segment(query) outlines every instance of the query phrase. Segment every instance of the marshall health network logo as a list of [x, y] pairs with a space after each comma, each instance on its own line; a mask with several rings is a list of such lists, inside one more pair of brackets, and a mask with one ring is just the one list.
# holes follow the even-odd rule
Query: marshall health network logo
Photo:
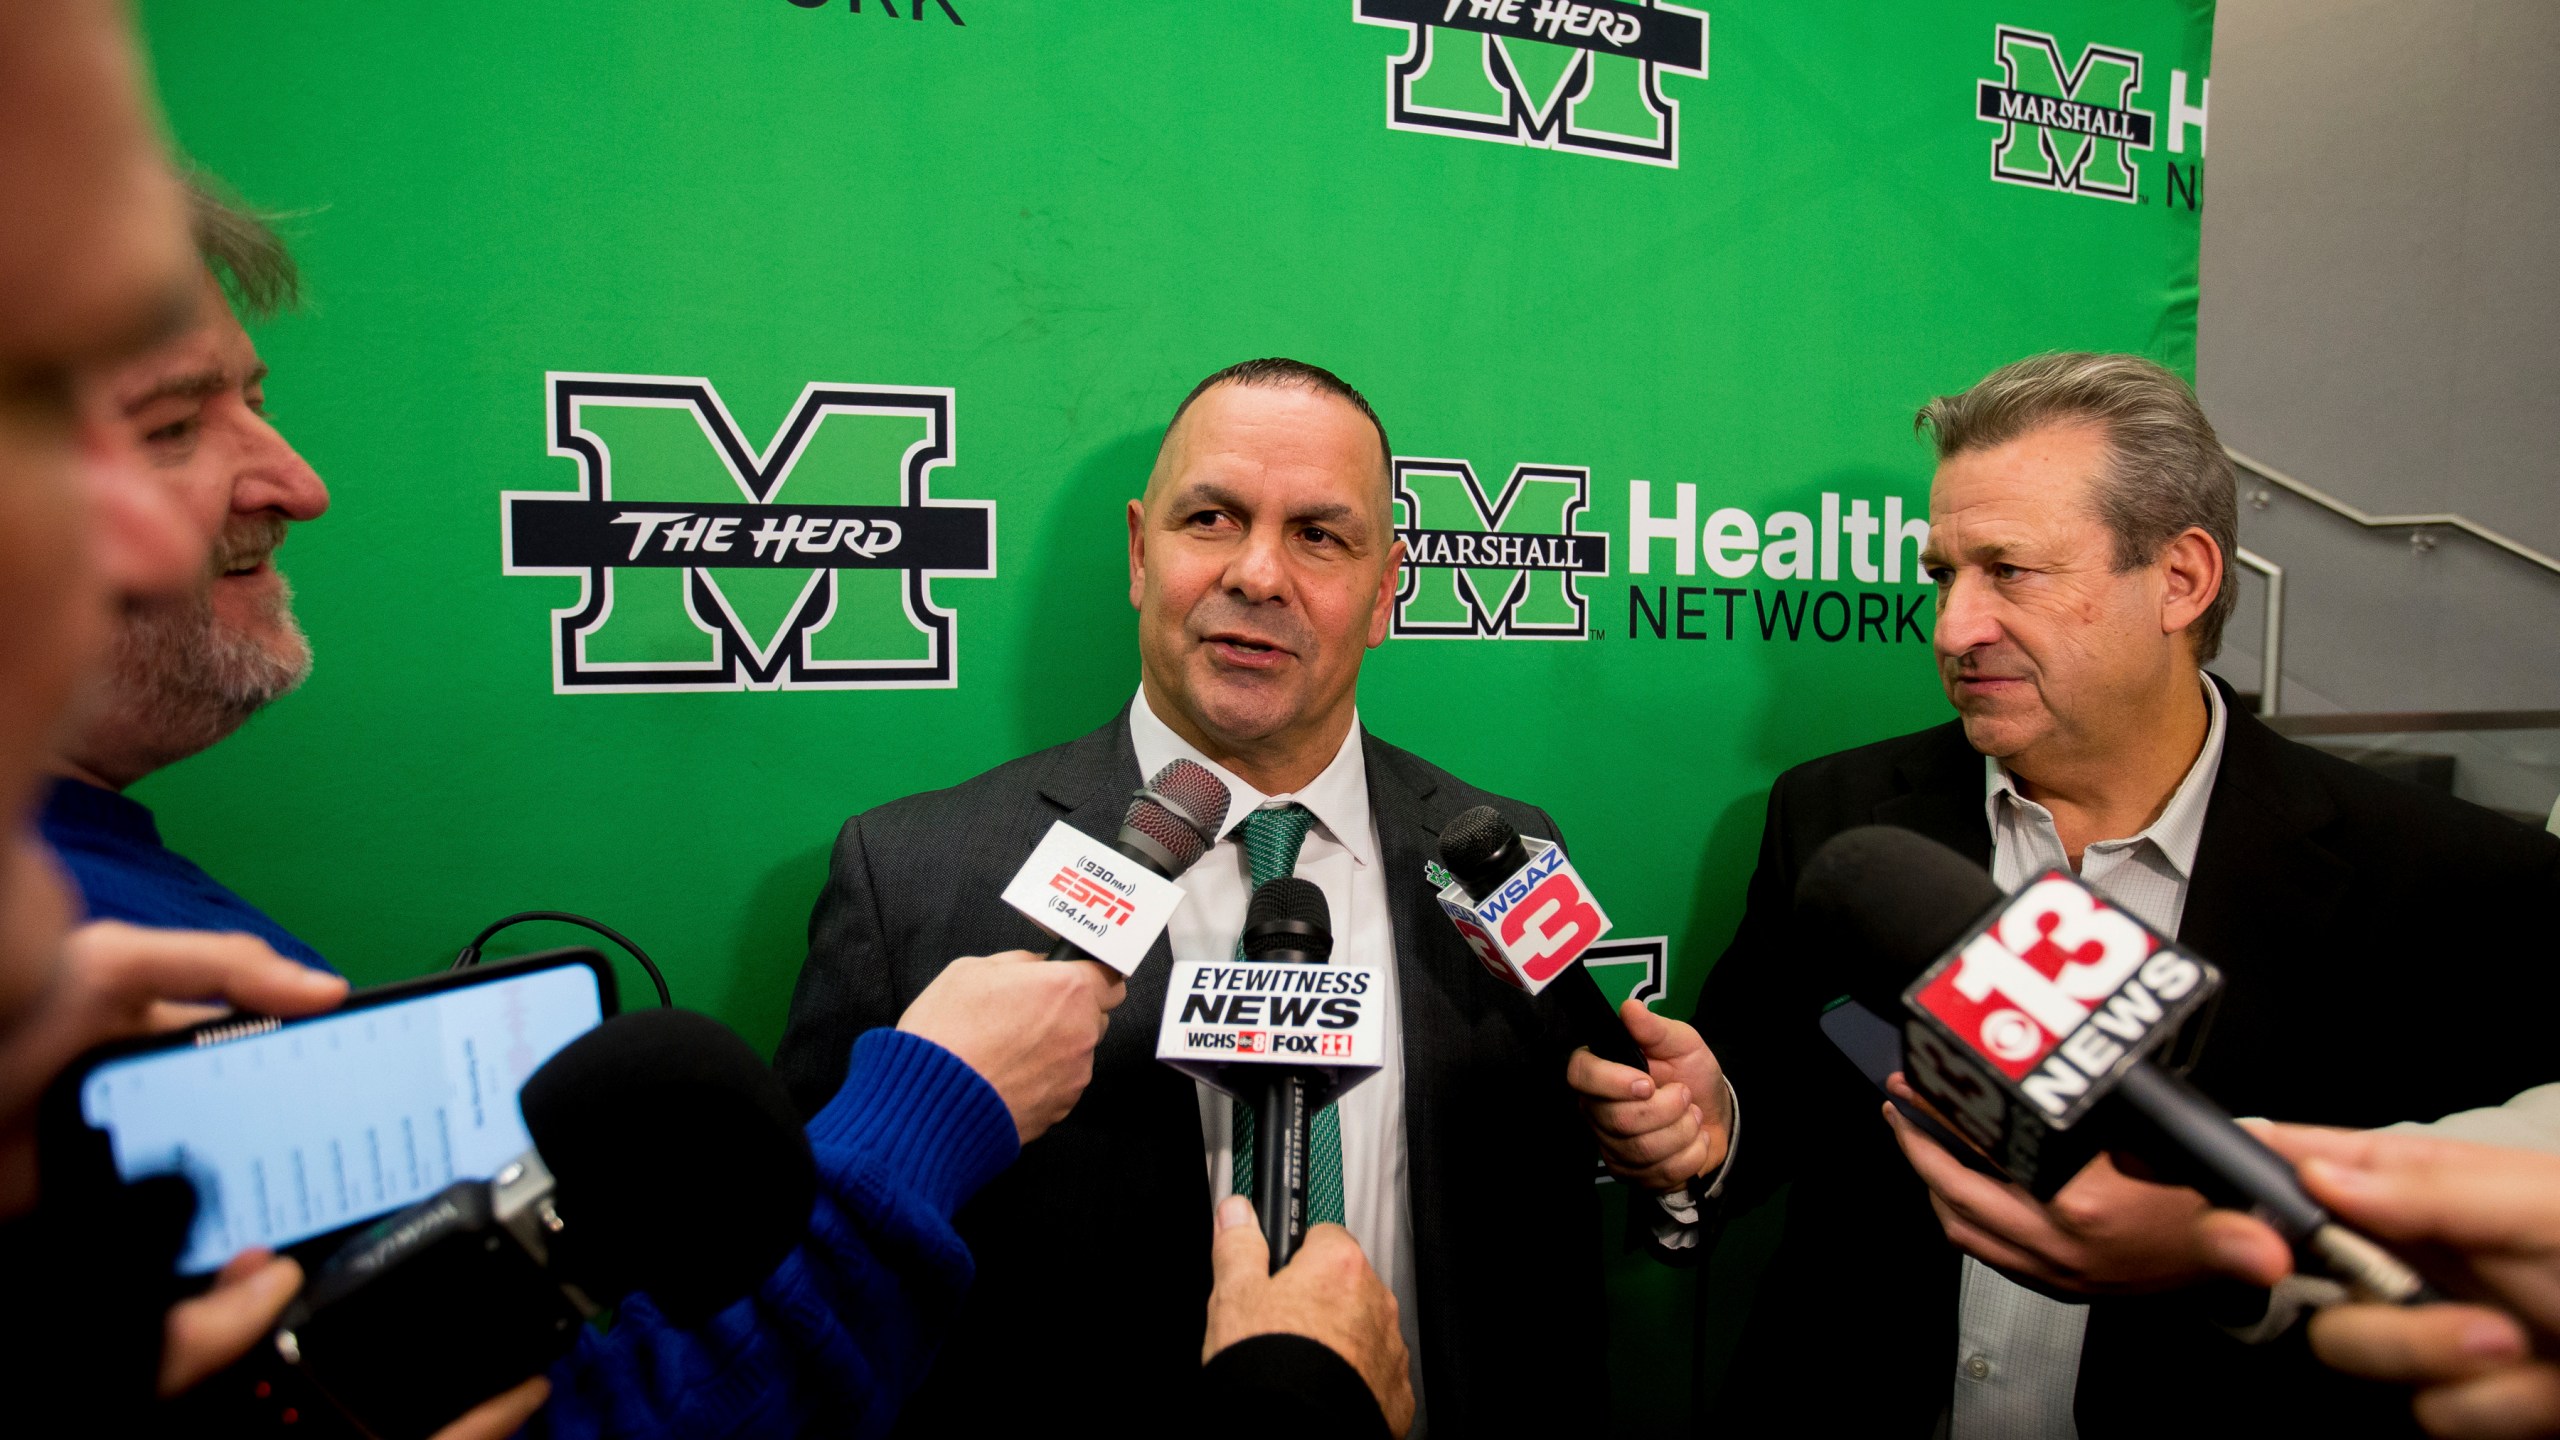
[[2155, 115], [2131, 103], [2143, 83], [2144, 58], [2139, 52], [2103, 44], [2089, 44], [2067, 65], [2062, 44], [2051, 34], [2003, 24], [1995, 29], [1995, 56], [2002, 75], [1977, 82], [1977, 119], [2000, 126], [1992, 145], [1992, 177], [2003, 182], [2132, 202], [2138, 201], [2139, 173], [2130, 152], [2152, 150]]
[[1499, 493], [1489, 496], [1466, 460], [1396, 457], [1391, 468], [1393, 502], [1408, 555], [1390, 628], [1393, 635], [1435, 638], [1586, 639], [1589, 634], [1589, 606], [1579, 580], [1609, 571], [1610, 538], [1605, 532], [1583, 532], [1577, 522], [1590, 505], [1588, 468], [1517, 464]]
[[1706, 77], [1708, 14], [1656, 0], [1354, 0], [1355, 21], [1404, 28], [1410, 36], [1406, 52], [1388, 61], [1387, 96], [1389, 128], [1444, 134], [1673, 167], [1678, 166], [1679, 104], [1661, 89], [1664, 74]]
[[581, 578], [577, 602], [553, 613], [554, 688], [558, 693], [948, 687], [956, 685], [956, 617], [934, 602], [933, 578], [995, 574], [995, 503], [934, 498], [930, 475], [954, 458], [953, 392], [947, 388], [809, 383], [761, 450], [752, 446], [708, 379], [554, 372], [546, 377], [550, 453], [576, 462], [575, 490], [506, 492], [502, 497], [503, 573]]

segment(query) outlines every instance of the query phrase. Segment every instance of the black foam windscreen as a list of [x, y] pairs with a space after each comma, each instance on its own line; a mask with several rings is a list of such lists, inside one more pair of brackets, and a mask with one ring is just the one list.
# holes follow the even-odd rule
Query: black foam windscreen
[[1852, 995], [1876, 1014], [1890, 1018], [1902, 1014], [1901, 992], [2001, 900], [2001, 893], [1986, 871], [1947, 847], [1909, 830], [1869, 825], [1846, 831], [1826, 842], [1808, 860], [1796, 886], [1795, 907], [1799, 931], [1818, 952], [1836, 956], [1846, 967]]
[[1443, 827], [1438, 839], [1438, 852], [1441, 862], [1474, 899], [1483, 899], [1498, 883], [1527, 864], [1528, 853], [1516, 828], [1491, 805], [1480, 805], [1458, 813]]
[[1288, 959], [1321, 962], [1329, 959], [1333, 946], [1328, 905], [1321, 889], [1314, 882], [1295, 876], [1281, 876], [1265, 882], [1252, 894], [1241, 945], [1247, 959]]
[[562, 1228], [554, 1249], [557, 1269], [602, 1301], [640, 1290], [680, 1325], [698, 1324], [753, 1290], [806, 1234], [817, 1185], [813, 1157], [796, 1111], [779, 1081], [750, 1045], [715, 1019], [684, 1010], [652, 1009], [611, 1018], [558, 1052], [526, 1081], [519, 1103], [535, 1147], [554, 1176]]

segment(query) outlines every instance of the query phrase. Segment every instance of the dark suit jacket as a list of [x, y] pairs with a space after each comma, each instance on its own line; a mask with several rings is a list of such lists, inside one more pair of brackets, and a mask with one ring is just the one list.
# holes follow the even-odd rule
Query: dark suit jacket
[[[1427, 1405], [1435, 1430], [1456, 1436], [1593, 1416], [1605, 1410], [1593, 1146], [1561, 1077], [1577, 1023], [1598, 996], [1581, 972], [1532, 1001], [1490, 979], [1437, 908], [1423, 871], [1441, 826], [1463, 808], [1494, 803], [1526, 834], [1557, 835], [1543, 812], [1472, 788], [1407, 752], [1366, 737], [1366, 773], [1395, 935], [1406, 1079], [1406, 1141]], [[1113, 1015], [1082, 1102], [960, 1213], [959, 1226], [978, 1262], [978, 1278], [942, 1356], [903, 1422], [906, 1434], [979, 1433], [1014, 1421], [1044, 1429], [1089, 1415], [1144, 1429], [1214, 1424], [1214, 1417], [1162, 1415], [1194, 1390], [1208, 1289], [1212, 1216], [1194, 1082], [1153, 1059], [1170, 955], [1161, 937]], [[1058, 819], [1096, 837], [1114, 836], [1139, 775], [1125, 714], [1089, 736], [1002, 766], [953, 789], [895, 801], [852, 819], [840, 834], [776, 1066], [802, 1107], [813, 1112], [839, 1087], [854, 1037], [895, 1018], [953, 956], [1048, 946], [1047, 938], [997, 897], [1039, 838]]]
[[1387, 1440], [1390, 1434], [1383, 1411], [1354, 1366], [1318, 1341], [1300, 1334], [1256, 1334], [1228, 1347], [1200, 1368], [1196, 1415], [1203, 1417], [1197, 1429], [1225, 1440]]
[[[2233, 1113], [2363, 1128], [2497, 1102], [2560, 1071], [2546, 1032], [2560, 988], [2551, 928], [2560, 889], [2560, 840], [2463, 802], [2380, 776], [2279, 736], [2229, 698], [2230, 719], [2178, 938], [2223, 968], [2227, 987], [2193, 1080]], [[1840, 966], [1791, 942], [1789, 919], [1799, 869], [1823, 840], [1877, 822], [1915, 830], [1989, 865], [1983, 759], [1952, 724], [1808, 762], [1777, 781], [1741, 928], [1702, 991], [1697, 1021], [1737, 1087], [1744, 1123], [1726, 1206], [1747, 1206], [1791, 1182], [1783, 1241], [1762, 1284], [1717, 1422], [1740, 1434], [1781, 1433], [1821, 1416], [1841, 1435], [1925, 1437], [1952, 1393], [1959, 1261], [1880, 1117], [1881, 1097], [1816, 1030], [1817, 1014], [1850, 986]], [[2086, 1335], [2077, 1405], [2080, 1436], [2395, 1433], [2407, 1429], [2406, 1399], [2320, 1371], [2298, 1340], [2246, 1348], [2201, 1319], [2198, 1293], [2097, 1302]]]

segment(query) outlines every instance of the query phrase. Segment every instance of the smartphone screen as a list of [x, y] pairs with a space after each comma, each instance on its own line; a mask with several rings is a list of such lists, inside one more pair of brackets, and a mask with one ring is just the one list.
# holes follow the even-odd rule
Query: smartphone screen
[[516, 1102], [521, 1085], [545, 1060], [605, 1018], [597, 975], [584, 964], [562, 964], [292, 1022], [230, 1038], [102, 1062], [80, 1085], [80, 1109], [88, 1124], [107, 1134], [118, 1173], [126, 1179], [176, 1171], [193, 1179], [199, 1198], [198, 1216], [178, 1266], [184, 1274], [206, 1274], [253, 1245], [278, 1248], [388, 1213], [462, 1179], [485, 1179], [531, 1146]]

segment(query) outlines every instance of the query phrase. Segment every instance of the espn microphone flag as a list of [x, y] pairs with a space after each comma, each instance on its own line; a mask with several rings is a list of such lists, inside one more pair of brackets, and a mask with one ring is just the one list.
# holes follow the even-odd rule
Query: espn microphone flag
[[1002, 894], [1005, 902], [1052, 934], [1125, 975], [1133, 974], [1185, 895], [1179, 884], [1147, 869], [1111, 845], [1056, 820]]
[[1127, 976], [1135, 972], [1185, 894], [1174, 881], [1215, 844], [1231, 800], [1225, 785], [1205, 767], [1184, 758], [1166, 764], [1132, 796], [1118, 836], [1108, 844], [1056, 821], [1001, 894], [1005, 902], [1058, 939], [1047, 959], [1094, 958]]

